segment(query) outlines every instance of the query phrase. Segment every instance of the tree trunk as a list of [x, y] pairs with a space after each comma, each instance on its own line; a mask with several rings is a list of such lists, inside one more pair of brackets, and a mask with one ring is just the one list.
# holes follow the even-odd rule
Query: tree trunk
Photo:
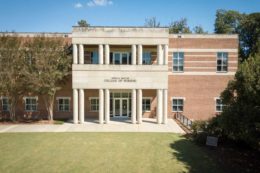
[[48, 114], [48, 120], [53, 121], [53, 114], [54, 100], [54, 96], [55, 94], [51, 95], [49, 95], [43, 96], [45, 104], [46, 109]]
[[10, 103], [9, 112], [11, 121], [15, 121], [16, 119], [16, 110], [17, 102], [18, 98], [14, 96], [10, 96]]

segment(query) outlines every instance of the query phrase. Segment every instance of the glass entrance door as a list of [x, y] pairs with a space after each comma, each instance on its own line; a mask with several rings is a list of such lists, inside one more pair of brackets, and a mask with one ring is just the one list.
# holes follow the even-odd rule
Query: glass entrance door
[[113, 116], [116, 117], [128, 117], [129, 113], [129, 99], [127, 98], [114, 98], [113, 101], [114, 105], [113, 103]]

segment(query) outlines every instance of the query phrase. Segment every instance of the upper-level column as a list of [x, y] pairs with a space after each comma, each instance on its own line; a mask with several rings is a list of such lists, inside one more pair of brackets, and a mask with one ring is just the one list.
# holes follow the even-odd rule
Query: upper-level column
[[83, 44], [80, 44], [79, 47], [79, 64], [84, 64], [84, 48]]
[[168, 45], [164, 45], [164, 65], [168, 65]]
[[103, 64], [103, 46], [101, 43], [99, 46], [99, 64]]
[[142, 61], [143, 57], [142, 58], [143, 54], [143, 50], [142, 45], [138, 45], [138, 65], [142, 65]]
[[132, 45], [132, 65], [136, 65], [136, 45]]
[[110, 48], [108, 44], [106, 44], [105, 47], [105, 64], [109, 64], [109, 61], [110, 57], [109, 59], [110, 52]]
[[163, 65], [162, 52], [162, 45], [160, 44], [158, 45], [157, 46], [157, 59], [158, 65]]
[[78, 64], [78, 46], [75, 44], [73, 44], [73, 64]]

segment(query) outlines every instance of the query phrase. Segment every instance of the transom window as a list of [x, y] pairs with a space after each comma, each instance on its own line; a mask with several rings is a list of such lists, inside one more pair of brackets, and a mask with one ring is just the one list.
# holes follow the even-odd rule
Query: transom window
[[5, 111], [9, 111], [9, 102], [7, 101], [9, 101], [7, 97], [2, 97], [2, 110]]
[[36, 97], [26, 97], [24, 98], [25, 100], [25, 111], [37, 111], [37, 102], [38, 98]]
[[144, 112], [152, 111], [151, 110], [151, 98], [143, 98], [142, 101], [142, 108]]
[[149, 65], [151, 64], [151, 53], [149, 52], [144, 52], [143, 55], [143, 64], [146, 65], [144, 64]]
[[220, 98], [216, 98], [216, 112], [222, 112], [223, 110], [224, 105], [223, 104], [221, 99]]
[[93, 111], [99, 111], [99, 99], [97, 98], [90, 98], [90, 110]]
[[58, 100], [58, 111], [65, 112], [71, 111], [70, 110], [70, 98], [68, 97], [59, 97]]
[[175, 112], [182, 112], [183, 111], [184, 99], [182, 98], [173, 98], [172, 101], [172, 111]]
[[173, 72], [183, 72], [184, 58], [184, 53], [182, 52], [174, 52], [173, 55]]
[[228, 53], [224, 52], [218, 52], [217, 55], [217, 72], [227, 72], [228, 70]]

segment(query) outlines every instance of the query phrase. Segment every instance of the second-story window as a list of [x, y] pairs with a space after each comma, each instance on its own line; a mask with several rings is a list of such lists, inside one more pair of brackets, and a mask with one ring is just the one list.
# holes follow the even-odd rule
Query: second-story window
[[91, 64], [98, 64], [98, 60], [99, 62], [98, 57], [98, 52], [97, 51], [93, 51], [92, 53], [91, 51]]
[[223, 104], [221, 99], [219, 98], [214, 99], [216, 100], [216, 112], [222, 112], [224, 107], [226, 106]]
[[151, 63], [151, 53], [149, 52], [144, 52], [143, 55], [143, 64], [146, 65], [150, 65]]
[[184, 53], [182, 52], [176, 52], [174, 53], [173, 54], [173, 72], [183, 72], [184, 58]]
[[224, 52], [218, 52], [217, 55], [217, 72], [227, 72], [228, 70], [228, 53]]

